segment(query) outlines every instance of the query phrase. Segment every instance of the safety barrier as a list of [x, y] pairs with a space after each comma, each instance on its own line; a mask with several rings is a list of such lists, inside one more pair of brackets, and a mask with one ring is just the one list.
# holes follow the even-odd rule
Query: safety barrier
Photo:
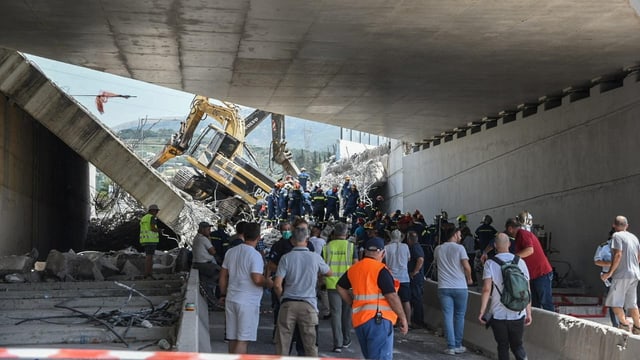
[[[598, 360], [602, 359], [623, 360], [637, 359], [640, 352], [640, 336], [631, 335], [627, 332], [594, 322], [538, 309], [533, 309], [533, 321], [531, 325], [525, 328], [524, 345], [529, 359]], [[497, 358], [496, 344], [491, 330], [484, 327], [478, 320], [481, 299], [479, 293], [470, 291], [465, 323], [464, 342], [468, 347], [479, 350], [490, 357]], [[432, 329], [442, 329], [442, 316], [441, 309], [437, 295], [437, 284], [428, 280], [425, 284], [424, 295], [425, 323]]]
[[199, 274], [197, 269], [191, 269], [185, 294], [184, 303], [177, 334], [176, 345], [177, 350], [183, 352], [210, 352], [211, 348], [209, 328], [209, 321], [208, 306], [206, 301], [199, 291]]

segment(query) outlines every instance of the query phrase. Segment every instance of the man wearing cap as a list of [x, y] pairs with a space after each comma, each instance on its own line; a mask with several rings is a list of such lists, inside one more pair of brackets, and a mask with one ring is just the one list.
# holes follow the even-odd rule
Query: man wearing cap
[[193, 268], [198, 269], [199, 272], [200, 282], [203, 286], [205, 290], [208, 302], [212, 305], [214, 304], [214, 291], [218, 279], [220, 267], [215, 260], [215, 256], [217, 252], [210, 239], [212, 225], [204, 221], [199, 223], [198, 231], [193, 241], [192, 247], [193, 257]]
[[[376, 237], [366, 241], [364, 258], [350, 268], [339, 280], [336, 288], [343, 300], [352, 306], [352, 323], [359, 341], [364, 358], [389, 360], [393, 359], [393, 327], [397, 320], [399, 329], [403, 335], [408, 331], [407, 319], [396, 291], [399, 287], [399, 282], [395, 281], [391, 273], [382, 262], [385, 254], [383, 239]], [[352, 288], [352, 294], [348, 290]]]
[[149, 206], [148, 211], [142, 218], [140, 222], [140, 243], [145, 252], [145, 260], [144, 277], [147, 278], [152, 277], [153, 267], [153, 257], [159, 241], [159, 231], [157, 225], [157, 215], [159, 211], [158, 205], [154, 204]]

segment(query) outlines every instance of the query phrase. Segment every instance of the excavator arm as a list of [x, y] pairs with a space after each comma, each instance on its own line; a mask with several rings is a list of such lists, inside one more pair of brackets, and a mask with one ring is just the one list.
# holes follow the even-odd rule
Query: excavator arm
[[[221, 124], [225, 132], [242, 142], [245, 140], [245, 121], [238, 116], [238, 110], [236, 106], [225, 102], [223, 106], [212, 104], [207, 97], [196, 95], [192, 103], [191, 110], [186, 120], [181, 123], [180, 130], [172, 136], [161, 152], [157, 154], [155, 158], [151, 160], [151, 166], [157, 168], [169, 160], [184, 153], [189, 147], [195, 131], [200, 122], [208, 116], [210, 116]], [[243, 146], [239, 146], [233, 156], [240, 156], [243, 150]]]
[[284, 115], [272, 113], [271, 115], [272, 123], [272, 147], [273, 155], [272, 159], [283, 167], [285, 174], [296, 177], [299, 175], [300, 171], [294, 161], [292, 153], [286, 148], [285, 125], [285, 119]]

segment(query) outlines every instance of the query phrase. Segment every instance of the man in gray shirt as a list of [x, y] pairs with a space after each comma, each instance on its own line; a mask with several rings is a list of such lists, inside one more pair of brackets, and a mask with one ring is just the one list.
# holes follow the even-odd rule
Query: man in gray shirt
[[294, 248], [282, 257], [278, 265], [274, 282], [274, 290], [281, 303], [278, 318], [276, 337], [276, 354], [281, 355], [288, 355], [295, 326], [299, 328], [306, 356], [311, 357], [318, 357], [318, 350], [316, 344], [316, 327], [318, 323], [318, 316], [316, 290], [318, 274], [331, 275], [331, 270], [318, 253], [308, 251], [307, 240], [309, 236], [309, 231], [307, 227], [300, 226], [295, 228], [293, 232]]
[[614, 221], [613, 226], [616, 232], [613, 234], [611, 246], [612, 252], [612, 262], [609, 271], [602, 273], [601, 278], [604, 281], [610, 278], [612, 283], [610, 291], [606, 299], [605, 305], [612, 308], [620, 323], [619, 327], [629, 331], [631, 324], [628, 323], [623, 308], [627, 308], [633, 320], [633, 327], [631, 331], [635, 334], [640, 334], [640, 315], [637, 304], [637, 287], [640, 276], [640, 269], [639, 265], [640, 253], [640, 244], [637, 237], [631, 233], [626, 231], [628, 227], [628, 222], [625, 216], [617, 216]]

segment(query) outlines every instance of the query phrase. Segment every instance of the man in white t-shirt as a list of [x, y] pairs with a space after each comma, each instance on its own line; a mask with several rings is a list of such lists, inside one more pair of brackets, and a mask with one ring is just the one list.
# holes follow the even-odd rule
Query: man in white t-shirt
[[247, 354], [249, 341], [256, 341], [258, 324], [260, 315], [260, 303], [264, 288], [269, 288], [273, 286], [273, 281], [269, 278], [264, 276], [264, 262], [260, 253], [255, 248], [260, 238], [260, 225], [256, 223], [246, 223], [244, 229], [244, 242], [228, 250], [223, 263], [219, 283], [221, 294], [220, 298], [225, 304], [226, 336], [229, 341], [229, 353], [242, 354]]
[[[612, 262], [609, 271], [602, 273], [600, 278], [604, 281], [610, 278], [612, 283], [609, 293], [606, 298], [605, 305], [612, 308], [620, 323], [619, 327], [629, 331], [629, 327], [633, 325], [632, 330], [633, 334], [640, 334], [640, 315], [637, 304], [637, 287], [640, 276], [640, 269], [638, 261], [640, 254], [640, 244], [638, 238], [633, 234], [627, 231], [628, 225], [627, 217], [621, 216], [617, 216], [614, 221], [613, 226], [616, 232], [613, 234], [611, 246], [612, 252]], [[624, 310], [627, 308], [633, 320], [633, 324], [628, 324]]]
[[[528, 304], [525, 310], [519, 312], [508, 309], [500, 301], [501, 294], [504, 290], [502, 273], [500, 265], [491, 258], [484, 263], [483, 286], [479, 318], [480, 322], [492, 328], [497, 343], [498, 355], [498, 360], [509, 360], [509, 348], [517, 360], [522, 360], [527, 358], [523, 343], [524, 326], [530, 325], [532, 320], [531, 313], [531, 303]], [[515, 256], [509, 252], [510, 240], [506, 233], [498, 233], [495, 239], [495, 248], [497, 252], [495, 256], [504, 262], [511, 262]], [[529, 281], [529, 273], [525, 261], [519, 260], [518, 266]]]

